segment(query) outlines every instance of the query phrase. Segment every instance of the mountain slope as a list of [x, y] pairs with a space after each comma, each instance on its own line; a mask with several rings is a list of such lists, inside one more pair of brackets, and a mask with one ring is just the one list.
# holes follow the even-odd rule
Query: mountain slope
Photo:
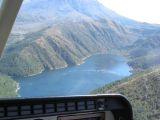
[[39, 73], [47, 69], [51, 70], [81, 63], [83, 58], [98, 53], [108, 53], [112, 51], [115, 51], [131, 43], [132, 40], [134, 40], [134, 36], [123, 27], [119, 25], [112, 21], [104, 20], [91, 20], [85, 19], [84, 21], [78, 22], [69, 21], [65, 22], [61, 22], [41, 30], [33, 33], [26, 34], [23, 41], [19, 41], [12, 44], [7, 48], [4, 55], [0, 61], [0, 72], [10, 75], [15, 76], [26, 76]]
[[17, 91], [18, 85], [11, 77], [4, 75], [0, 73], [0, 98], [12, 97], [16, 97], [17, 95]]
[[[5, 50], [4, 54], [0, 61], [0, 72], [10, 75], [15, 76], [24, 76], [33, 75], [41, 72], [45, 70], [51, 70], [68, 66], [79, 64], [83, 61], [82, 60], [88, 56], [98, 53], [110, 53], [121, 52], [125, 48], [129, 46], [134, 46], [142, 38], [147, 40], [149, 35], [157, 34], [159, 33], [158, 28], [153, 25], [144, 24], [134, 21], [128, 19], [124, 17], [120, 16], [114, 12], [106, 8], [96, 0], [78, 0], [35, 0], [33, 1], [25, 1], [22, 7], [18, 17], [14, 28]], [[136, 51], [144, 51], [139, 47], [136, 49], [128, 50], [130, 53], [135, 50], [137, 54], [140, 53]], [[142, 33], [146, 32], [146, 34], [148, 30], [154, 30], [152, 34], [147, 35]], [[123, 22], [127, 24], [123, 26]], [[138, 32], [142, 29], [140, 33]]]
[[159, 96], [160, 90], [160, 68], [154, 68], [147, 70], [138, 74], [134, 75], [123, 80], [118, 81], [105, 86], [94, 91], [93, 90], [94, 95], [96, 93], [119, 93], [124, 95], [128, 98], [131, 103], [133, 107], [134, 115], [134, 120], [159, 120], [160, 118], [160, 95]]
[[25, 0], [23, 4], [17, 19], [14, 32], [15, 31], [22, 34], [23, 33], [35, 31], [51, 25], [52, 24], [56, 24], [57, 22], [70, 21], [80, 21], [88, 19], [89, 20], [102, 20], [100, 19], [110, 20], [115, 22], [120, 25], [129, 27], [131, 30], [141, 32], [145, 31], [144, 28], [149, 30], [158, 26], [145, 23], [141, 23], [127, 18], [119, 15], [113, 11], [105, 7], [100, 3], [96, 0], [46, 0], [36, 0], [28, 2], [27, 1], [29, 0]]
[[147, 37], [145, 37], [142, 39], [140, 39], [133, 43], [133, 45], [127, 47], [127, 49], [129, 52], [130, 57], [130, 61], [128, 63], [134, 70], [135, 71], [139, 71], [147, 69], [153, 66], [155, 66], [159, 64], [160, 64], [160, 52], [159, 54], [160, 48], [160, 38], [159, 34], [154, 34], [156, 35], [151, 35]]
[[[28, 2], [27, 1], [24, 1], [24, 5], [22, 7], [20, 12], [20, 16], [18, 18], [19, 21], [17, 22], [25, 22], [25, 20], [28, 20], [34, 22], [42, 21], [43, 22], [47, 20], [48, 22], [49, 18], [53, 21], [52, 22], [58, 18], [58, 20], [61, 19], [71, 13], [79, 13], [79, 14], [87, 16], [93, 19], [100, 19], [104, 18], [108, 20], [115, 20], [116, 22], [123, 23], [125, 20], [125, 24], [129, 23], [128, 22], [132, 23], [136, 23], [136, 22], [130, 19], [123, 17], [119, 15], [113, 11], [105, 7], [100, 3], [96, 0], [56, 0], [36, 0]], [[30, 18], [26, 18], [29, 16], [30, 16]], [[46, 12], [49, 11], [51, 12]]]

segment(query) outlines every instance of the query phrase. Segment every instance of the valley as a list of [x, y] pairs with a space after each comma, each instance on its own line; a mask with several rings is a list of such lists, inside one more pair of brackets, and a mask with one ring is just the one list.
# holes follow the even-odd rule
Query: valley
[[[98, 93], [120, 93], [126, 96], [131, 102], [133, 106], [135, 120], [156, 120], [160, 119], [159, 93], [160, 63], [160, 25], [138, 22], [122, 16], [104, 6], [96, 0], [69, 0], [34, 0], [30, 3], [25, 0], [16, 21], [3, 54], [0, 60], [0, 97], [17, 97], [18, 95], [30, 97], [39, 96], [51, 96], [83, 94]], [[90, 87], [82, 91], [81, 87], [86, 85]], [[37, 93], [32, 92], [36, 87]], [[61, 90], [65, 86], [66, 91]], [[65, 85], [67, 80], [68, 84], [66, 87]], [[18, 85], [20, 85], [20, 90], [18, 90]], [[108, 55], [112, 56], [112, 60]]]
[[[158, 35], [159, 26], [154, 25], [150, 24], [146, 24], [135, 21], [129, 19], [119, 15], [113, 11], [105, 7], [96, 0], [93, 0], [91, 3], [89, 0], [85, 1], [83, 0], [77, 1], [81, 4], [86, 6], [84, 7], [74, 7], [79, 6], [76, 1], [70, 0], [66, 3], [62, 0], [58, 2], [54, 0], [46, 2], [47, 1], [41, 0], [41, 4], [37, 0], [32, 1], [34, 2], [24, 3], [22, 7], [18, 16], [14, 27], [3, 55], [0, 61], [0, 72], [7, 75], [12, 76], [29, 76], [33, 75], [38, 74], [46, 70], [55, 70], [57, 69], [75, 65], [82, 63], [84, 58], [99, 53], [118, 54], [122, 54], [130, 56], [135, 51], [137, 54], [136, 50], [141, 51], [140, 46], [136, 49], [132, 49], [136, 43], [142, 39], [144, 41], [149, 38], [148, 36]], [[132, 66], [136, 66], [134, 62], [128, 64]], [[89, 4], [93, 7], [91, 12]], [[36, 7], [34, 6], [39, 3], [39, 6]], [[48, 11], [55, 11], [53, 12], [46, 12]], [[150, 31], [154, 31], [151, 34]], [[128, 51], [127, 46], [129, 49]]]
[[[6, 53], [2, 57], [0, 65], [0, 71], [9, 75], [14, 76], [27, 76], [38, 73], [45, 70], [51, 70], [68, 66], [75, 65], [81, 63], [83, 58], [98, 53], [110, 53], [118, 50], [127, 44], [129, 44], [129, 40], [133, 37], [129, 32], [126, 37], [127, 32], [121, 26], [117, 26], [117, 24], [111, 21], [104, 21], [102, 22], [98, 21], [90, 22], [79, 22], [73, 23], [74, 22], [66, 23], [60, 23], [58, 24], [37, 32], [36, 33], [32, 33], [25, 37], [25, 39], [12, 45], [8, 48], [6, 48]], [[72, 26], [68, 25], [72, 24]], [[4, 68], [5, 65], [5, 70]]]

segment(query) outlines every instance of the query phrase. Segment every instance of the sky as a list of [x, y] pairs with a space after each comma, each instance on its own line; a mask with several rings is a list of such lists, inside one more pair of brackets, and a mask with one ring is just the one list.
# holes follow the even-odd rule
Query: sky
[[119, 14], [135, 20], [143, 22], [153, 23], [160, 24], [160, 0], [98, 0], [107, 7], [111, 9]]

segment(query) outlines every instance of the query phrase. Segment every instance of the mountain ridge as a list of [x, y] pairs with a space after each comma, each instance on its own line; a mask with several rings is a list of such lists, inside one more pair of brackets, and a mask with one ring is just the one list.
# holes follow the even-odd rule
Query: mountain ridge
[[[158, 28], [151, 25], [147, 25], [141, 30], [144, 24], [138, 23], [121, 16], [110, 10], [106, 8], [96, 0], [91, 1], [89, 0], [48, 0], [48, 2], [45, 0], [41, 0], [41, 2], [38, 0], [31, 1], [33, 2], [24, 3], [21, 9], [14, 28], [5, 50], [4, 54], [1, 59], [0, 68], [0, 72], [10, 75], [15, 76], [27, 76], [31, 74], [35, 74], [48, 69], [51, 70], [81, 63], [85, 57], [92, 55], [96, 53], [115, 53], [121, 51], [129, 52], [123, 49], [126, 49], [126, 47], [136, 43], [136, 41], [140, 41], [142, 37], [148, 39], [148, 36], [159, 33]], [[128, 20], [135, 23], [131, 24], [126, 23]], [[153, 33], [150, 33], [149, 29], [154, 30]], [[139, 28], [134, 24], [140, 25], [140, 28]], [[122, 25], [124, 21], [127, 25]], [[50, 21], [46, 21], [47, 18]], [[38, 24], [42, 22], [39, 26]], [[47, 26], [45, 25], [47, 22]]]
[[[19, 41], [15, 44], [6, 49], [6, 54], [2, 57], [0, 67], [0, 71], [3, 73], [7, 73], [10, 75], [19, 75], [26, 76], [31, 73], [35, 74], [40, 72], [46, 69], [55, 69], [70, 65], [75, 65], [81, 63], [82, 59], [92, 54], [99, 53], [103, 53], [108, 51], [111, 49], [120, 48], [126, 44], [130, 43], [129, 37], [133, 35], [128, 34], [128, 39], [126, 33], [126, 31], [120, 26], [112, 22], [104, 21], [104, 23], [97, 21], [91, 22], [84, 21], [86, 22], [80, 22], [78, 23], [70, 22], [73, 25], [71, 26], [67, 24], [61, 24], [55, 25], [37, 33], [33, 33], [26, 37], [25, 41]], [[9, 66], [13, 67], [8, 70]], [[25, 74], [25, 71], [28, 71], [27, 74]], [[5, 67], [7, 69], [4, 69], [4, 65]], [[9, 60], [13, 60], [12, 62]], [[23, 65], [23, 67], [20, 66]], [[23, 73], [24, 70], [24, 75]]]

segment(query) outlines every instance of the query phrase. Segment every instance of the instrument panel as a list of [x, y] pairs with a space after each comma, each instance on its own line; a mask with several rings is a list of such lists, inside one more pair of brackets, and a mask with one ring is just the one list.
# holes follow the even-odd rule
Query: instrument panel
[[27, 99], [23, 98], [15, 99], [6, 99], [0, 100], [0, 120], [84, 120], [105, 120], [107, 116], [113, 116], [112, 119], [115, 120], [132, 120], [132, 109], [130, 104], [126, 98], [120, 95], [96, 95], [92, 96], [80, 96], [60, 97], [39, 98], [33, 98]]

